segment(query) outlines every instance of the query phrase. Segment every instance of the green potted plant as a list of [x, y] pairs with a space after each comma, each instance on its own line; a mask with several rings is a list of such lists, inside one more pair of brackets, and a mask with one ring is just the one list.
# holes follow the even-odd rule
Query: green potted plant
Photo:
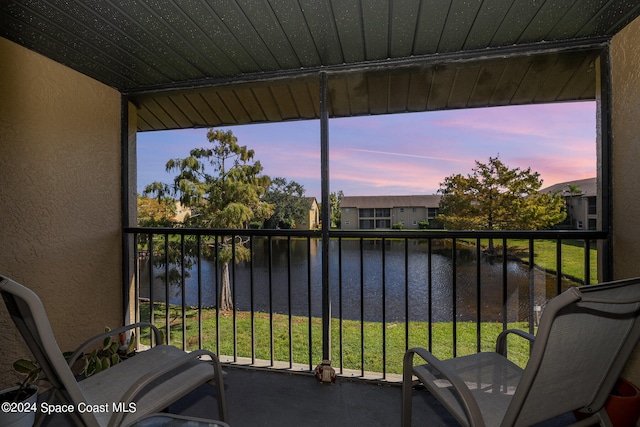
[[[135, 354], [135, 335], [133, 332], [128, 342], [127, 342], [125, 333], [121, 333], [117, 342], [110, 336], [105, 338], [101, 349], [97, 349], [83, 356], [84, 364], [80, 373], [88, 377], [121, 362]], [[108, 333], [111, 329], [107, 326], [104, 331]], [[65, 356], [70, 356], [70, 353], [65, 353]]]
[[16, 372], [24, 377], [16, 386], [6, 389], [0, 391], [0, 402], [2, 406], [2, 410], [0, 410], [0, 425], [4, 427], [31, 427], [34, 423], [37, 410], [38, 387], [33, 384], [38, 379], [41, 369], [36, 363], [25, 359], [19, 359], [13, 363], [13, 367]]

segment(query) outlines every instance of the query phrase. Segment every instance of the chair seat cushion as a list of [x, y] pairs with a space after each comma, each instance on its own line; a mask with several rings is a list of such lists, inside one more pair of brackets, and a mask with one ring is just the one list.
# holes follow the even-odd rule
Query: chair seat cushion
[[[175, 347], [163, 345], [159, 345], [141, 353], [79, 382], [80, 387], [85, 396], [87, 405], [103, 405], [98, 407], [99, 411], [93, 411], [101, 426], [106, 426], [114, 408], [114, 404], [119, 404], [127, 390], [133, 385], [154, 374], [156, 369], [168, 362], [185, 356], [185, 352]], [[160, 411], [176, 400], [193, 390], [204, 382], [212, 380], [214, 376], [214, 370], [211, 364], [195, 359], [151, 382], [133, 400], [136, 407], [135, 412], [126, 413], [123, 419], [123, 425], [127, 425], [147, 414]]]
[[[486, 427], [499, 426], [510, 403], [523, 371], [522, 369], [499, 354], [487, 352], [464, 356], [442, 361], [448, 368], [452, 369], [460, 376], [475, 398], [483, 414]], [[463, 425], [469, 425], [459, 399], [450, 382], [445, 379], [429, 364], [414, 367], [413, 372], [425, 386], [455, 417]]]

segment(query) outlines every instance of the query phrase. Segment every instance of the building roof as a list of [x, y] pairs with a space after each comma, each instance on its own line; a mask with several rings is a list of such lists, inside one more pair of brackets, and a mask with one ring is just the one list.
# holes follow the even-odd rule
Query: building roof
[[341, 208], [356, 208], [360, 209], [383, 208], [410, 207], [417, 207], [438, 208], [442, 196], [438, 195], [402, 195], [400, 196], [344, 196], [340, 205]]
[[586, 197], [590, 197], [597, 196], [597, 182], [596, 177], [584, 179], [571, 181], [559, 183], [540, 190], [540, 192], [549, 193], [558, 193], [564, 196], [570, 196], [569, 189], [569, 185], [578, 187], [578, 191], [580, 196]]
[[159, 130], [320, 118], [319, 73], [327, 73], [329, 93], [327, 109], [330, 117], [337, 117], [595, 99], [594, 60], [605, 51], [611, 38], [640, 14], [639, 0], [554, 1], [488, 0], [481, 1], [365, 0], [318, 1], [314, 0], [137, 1], [131, 0], [41, 0], [33, 1], [0, 1], [0, 35], [120, 91], [136, 106], [139, 131]]

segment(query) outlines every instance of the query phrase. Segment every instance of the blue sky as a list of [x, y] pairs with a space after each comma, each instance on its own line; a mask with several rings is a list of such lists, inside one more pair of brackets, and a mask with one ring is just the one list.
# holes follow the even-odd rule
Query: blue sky
[[[511, 107], [502, 107], [333, 119], [329, 121], [330, 159], [330, 191], [342, 190], [346, 196], [434, 194], [445, 177], [455, 173], [469, 173], [476, 159], [484, 163], [497, 154], [510, 167], [530, 168], [540, 173], [544, 187], [561, 182], [596, 176], [596, 102], [582, 102]], [[227, 127], [238, 137], [239, 143], [255, 150], [255, 158], [263, 164], [265, 174], [274, 177], [281, 176], [298, 182], [306, 188], [306, 195], [320, 198], [320, 125], [318, 120]], [[173, 176], [165, 172], [165, 164], [169, 159], [187, 157], [191, 148], [207, 147], [206, 129], [190, 129], [178, 131], [148, 132], [138, 134], [138, 192], [142, 192], [145, 185], [154, 181], [171, 182]]]

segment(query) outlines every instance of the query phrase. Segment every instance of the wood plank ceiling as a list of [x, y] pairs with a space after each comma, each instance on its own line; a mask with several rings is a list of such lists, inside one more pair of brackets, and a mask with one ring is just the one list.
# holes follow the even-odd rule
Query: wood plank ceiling
[[329, 114], [335, 117], [595, 99], [595, 61], [612, 36], [640, 14], [640, 0], [160, 0], [7, 0], [0, 2], [0, 35], [98, 80], [122, 92], [138, 106], [139, 131], [227, 125], [319, 118], [319, 72], [327, 72], [329, 85]]

